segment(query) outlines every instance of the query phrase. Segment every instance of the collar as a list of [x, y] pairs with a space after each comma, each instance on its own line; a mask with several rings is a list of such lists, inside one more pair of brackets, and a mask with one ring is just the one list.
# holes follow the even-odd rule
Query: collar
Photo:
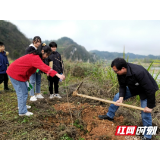
[[34, 47], [37, 51], [37, 49], [33, 44], [33, 43], [28, 46], [30, 46]]
[[128, 76], [132, 76], [131, 69], [128, 64], [127, 62], [127, 71], [126, 78]]

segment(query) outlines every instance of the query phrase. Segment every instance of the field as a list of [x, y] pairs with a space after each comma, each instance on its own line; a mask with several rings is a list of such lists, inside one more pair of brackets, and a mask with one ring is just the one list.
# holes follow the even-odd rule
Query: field
[[[95, 64], [81, 63], [74, 63], [66, 61], [64, 62], [65, 70], [66, 80], [60, 84], [59, 92], [63, 99], [49, 99], [48, 84], [45, 74], [42, 74], [42, 79], [41, 92], [45, 98], [31, 103], [28, 96], [27, 104], [32, 106], [32, 108], [28, 110], [34, 113], [34, 115], [30, 117], [18, 117], [17, 97], [12, 85], [9, 80], [9, 87], [13, 90], [10, 92], [3, 91], [3, 84], [0, 85], [0, 90], [3, 94], [0, 94], [0, 139], [3, 140], [9, 139], [14, 140], [81, 140], [117, 140], [126, 139], [124, 136], [115, 136], [116, 127], [119, 125], [133, 125], [142, 126], [141, 117], [141, 113], [139, 110], [131, 109], [123, 107], [119, 107], [113, 122], [106, 120], [99, 120], [98, 115], [106, 114], [109, 107], [109, 104], [97, 101], [79, 97], [72, 96], [73, 91], [76, 90], [77, 86], [83, 81], [83, 85], [79, 88], [79, 93], [100, 98], [111, 100], [118, 91], [118, 85], [116, 76], [113, 72], [110, 67], [100, 62]], [[157, 135], [151, 139], [160, 139], [159, 126], [160, 128], [160, 113], [159, 115], [160, 105], [159, 90], [156, 94], [156, 101], [157, 105], [152, 112], [153, 124], [158, 126]], [[124, 102], [125, 103], [140, 106], [139, 97], [134, 97]], [[137, 137], [128, 137], [127, 139], [137, 139]]]

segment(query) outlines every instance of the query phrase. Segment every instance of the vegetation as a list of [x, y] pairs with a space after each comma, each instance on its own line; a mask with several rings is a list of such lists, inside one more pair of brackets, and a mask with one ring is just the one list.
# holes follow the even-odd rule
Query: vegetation
[[6, 21], [0, 20], [0, 41], [2, 41], [5, 45], [6, 51], [9, 51], [9, 57], [13, 59], [16, 59], [25, 54], [25, 50], [30, 43], [29, 39], [26, 38], [24, 34], [20, 32], [16, 26], [11, 23]]
[[[123, 58], [124, 54], [122, 53], [115, 52], [101, 51], [96, 50], [92, 50], [89, 52], [93, 53], [97, 54], [95, 55], [102, 59], [111, 60], [115, 59], [115, 58], [119, 57]], [[145, 64], [146, 62], [149, 63], [153, 60], [160, 59], [160, 56], [149, 55], [147, 56], [143, 55], [139, 55], [132, 53], [126, 53], [126, 57], [130, 56], [129, 57], [129, 61], [131, 62], [135, 60], [136, 60], [136, 61], [140, 59], [144, 61]]]

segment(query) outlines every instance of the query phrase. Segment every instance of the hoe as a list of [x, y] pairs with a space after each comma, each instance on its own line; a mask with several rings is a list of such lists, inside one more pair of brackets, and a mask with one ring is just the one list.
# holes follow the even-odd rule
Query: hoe
[[[85, 95], [82, 94], [78, 94], [78, 91], [81, 86], [83, 82], [81, 82], [77, 88], [73, 93], [73, 96], [77, 96], [86, 98], [95, 100], [107, 103], [116, 104], [116, 102], [112, 101], [99, 98]], [[120, 103], [119, 107], [120, 106], [122, 106], [135, 109], [142, 110], [143, 112], [144, 108], [143, 108], [131, 105], [123, 104], [125, 103]]]

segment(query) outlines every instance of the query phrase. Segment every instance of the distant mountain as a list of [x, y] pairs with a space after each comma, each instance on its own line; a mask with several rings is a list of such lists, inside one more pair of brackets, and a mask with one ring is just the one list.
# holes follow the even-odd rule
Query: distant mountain
[[30, 42], [28, 38], [26, 38], [24, 34], [19, 31], [17, 27], [13, 24], [9, 22], [1, 20], [0, 21], [0, 41], [4, 43], [5, 45], [6, 51], [9, 51], [9, 55], [12, 59], [16, 59], [23, 55], [24, 55], [26, 47], [30, 44]]
[[[112, 60], [118, 57], [124, 58], [123, 57], [123, 53], [114, 52], [102, 51], [95, 50], [91, 50], [90, 53], [95, 53], [97, 57], [98, 56], [100, 58], [106, 60], [104, 59], [108, 60]], [[160, 59], [160, 56], [148, 55], [149, 56], [142, 55], [138, 55], [133, 53], [129, 53], [129, 52], [124, 55], [127, 57], [129, 56], [129, 59]]]
[[94, 62], [98, 59], [96, 55], [93, 53], [88, 52], [85, 48], [85, 47], [82, 46], [78, 44], [71, 39], [67, 37], [63, 37], [57, 40], [52, 40], [50, 41], [46, 40], [42, 42], [47, 43], [45, 44], [49, 45], [49, 43], [53, 41], [57, 43], [58, 46], [57, 51], [61, 53], [61, 55], [67, 59], [69, 59], [73, 61], [79, 61], [90, 62]]

